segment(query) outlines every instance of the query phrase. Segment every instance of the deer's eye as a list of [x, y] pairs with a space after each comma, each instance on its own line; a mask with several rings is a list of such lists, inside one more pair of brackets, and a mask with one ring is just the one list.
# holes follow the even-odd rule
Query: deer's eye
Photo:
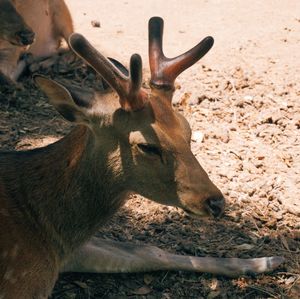
[[149, 155], [157, 155], [157, 156], [161, 157], [162, 153], [161, 149], [155, 145], [149, 144], [137, 144], [138, 147], [140, 151], [141, 151]]

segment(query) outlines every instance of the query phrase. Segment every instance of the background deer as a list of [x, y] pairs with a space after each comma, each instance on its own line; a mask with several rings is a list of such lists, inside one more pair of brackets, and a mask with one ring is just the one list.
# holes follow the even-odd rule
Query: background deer
[[[27, 63], [23, 53], [32, 54], [34, 60], [40, 60], [57, 54], [60, 46], [63, 39], [67, 41], [69, 36], [73, 31], [73, 26], [71, 16], [67, 7], [63, 0], [0, 0], [0, 82], [10, 84], [16, 81], [25, 68]], [[48, 61], [48, 64], [53, 63], [54, 62]]]
[[218, 217], [223, 214], [225, 202], [221, 191], [213, 184], [192, 153], [190, 147], [191, 130], [185, 118], [173, 110], [171, 101], [176, 77], [207, 53], [214, 41], [209, 36], [188, 52], [173, 59], [165, 58], [162, 49], [163, 20], [156, 17], [149, 21], [149, 53], [151, 73], [151, 89], [142, 89], [142, 60], [136, 53], [130, 59], [130, 75], [126, 76], [108, 60], [94, 49], [83, 36], [74, 33], [70, 38], [69, 42], [73, 50], [96, 70], [115, 91], [104, 94], [89, 89], [77, 88], [38, 76], [34, 79], [48, 96], [50, 101], [66, 120], [79, 124], [67, 136], [55, 143], [43, 148], [22, 152], [2, 152], [0, 158], [0, 215], [0, 298], [47, 298], [60, 271], [106, 272], [127, 272], [166, 269], [177, 269], [216, 273], [234, 276], [249, 272], [262, 272], [274, 269], [284, 260], [280, 256], [249, 260], [235, 259], [198, 258], [173, 255], [151, 246], [138, 246], [100, 240], [92, 237], [97, 230], [124, 202], [130, 193], [137, 193], [163, 204], [179, 207], [193, 215]]

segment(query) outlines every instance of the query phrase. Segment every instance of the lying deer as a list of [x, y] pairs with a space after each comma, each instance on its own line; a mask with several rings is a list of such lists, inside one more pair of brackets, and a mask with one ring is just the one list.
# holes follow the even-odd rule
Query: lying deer
[[35, 60], [40, 60], [57, 54], [63, 39], [67, 41], [69, 36], [73, 31], [73, 26], [71, 17], [68, 8], [63, 0], [0, 0], [0, 83], [12, 84], [16, 81], [23, 71], [27, 64], [26, 57], [24, 53], [32, 55], [30, 61]]
[[100, 240], [92, 237], [102, 223], [111, 217], [127, 199], [130, 193], [137, 193], [159, 203], [179, 207], [191, 215], [220, 217], [224, 211], [225, 201], [221, 192], [211, 181], [192, 153], [190, 147], [191, 130], [187, 121], [183, 116], [173, 110], [171, 101], [176, 77], [206, 54], [213, 44], [213, 38], [207, 37], [185, 54], [172, 59], [164, 57], [162, 47], [163, 20], [155, 16], [149, 23], [149, 53], [151, 73], [151, 90], [142, 88], [142, 62], [138, 53], [131, 56], [129, 76], [124, 74], [108, 60], [94, 49], [84, 37], [78, 34], [71, 35], [69, 43], [74, 51], [101, 75], [114, 90], [103, 95], [91, 90], [58, 83], [41, 76], [36, 76], [35, 80], [57, 110], [67, 120], [77, 124], [70, 134], [47, 147], [21, 152], [2, 152], [0, 158], [1, 173], [0, 196], [0, 299], [16, 299], [48, 298], [59, 272], [68, 271], [91, 272], [126, 272], [160, 270], [167, 269], [206, 272], [234, 276], [250, 272], [259, 273], [272, 270], [284, 261], [282, 257], [266, 257], [248, 260], [232, 258], [190, 257], [170, 254], [152, 246], [140, 246]]

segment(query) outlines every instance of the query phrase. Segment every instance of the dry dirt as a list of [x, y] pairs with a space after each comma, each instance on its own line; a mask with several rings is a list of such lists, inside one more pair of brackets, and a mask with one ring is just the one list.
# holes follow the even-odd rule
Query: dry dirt
[[[215, 45], [208, 55], [178, 78], [174, 104], [188, 119], [194, 132], [192, 148], [199, 161], [226, 196], [228, 204], [225, 217], [220, 221], [191, 219], [178, 209], [161, 206], [135, 195], [109, 224], [99, 231], [99, 235], [118, 240], [130, 240], [136, 243], [149, 243], [169, 251], [186, 255], [232, 257], [254, 257], [272, 255], [283, 255], [288, 260], [278, 271], [265, 275], [232, 279], [204, 274], [173, 272], [109, 275], [62, 275], [53, 293], [52, 299], [65, 298], [230, 298], [300, 298], [300, 71], [300, 4], [299, 0], [279, 1], [245, 1], [189, 0], [185, 1], [157, 0], [148, 1], [68, 0], [77, 31], [83, 33], [98, 48], [126, 62], [132, 53], [137, 52], [144, 58], [145, 82], [149, 77], [147, 58], [147, 20], [155, 14], [165, 18], [165, 51], [168, 56], [175, 56], [195, 45], [199, 40], [207, 35], [215, 36]], [[25, 89], [12, 92], [0, 93], [0, 136], [2, 149], [26, 149], [49, 143], [64, 135], [69, 129], [69, 125], [57, 114], [27, 76], [23, 81]], [[94, 74], [83, 66], [75, 71], [51, 70], [55, 77], [75, 80], [81, 84], [97, 85]], [[100, 27], [92, 27], [92, 21], [100, 21]]]

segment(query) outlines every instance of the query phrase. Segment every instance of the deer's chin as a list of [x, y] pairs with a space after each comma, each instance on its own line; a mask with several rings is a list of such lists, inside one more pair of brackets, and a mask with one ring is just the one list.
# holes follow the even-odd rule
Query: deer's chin
[[193, 211], [189, 210], [191, 209], [183, 208], [184, 212], [190, 217], [194, 219], [200, 219], [207, 218], [211, 218], [212, 216], [209, 212], [205, 211]]

